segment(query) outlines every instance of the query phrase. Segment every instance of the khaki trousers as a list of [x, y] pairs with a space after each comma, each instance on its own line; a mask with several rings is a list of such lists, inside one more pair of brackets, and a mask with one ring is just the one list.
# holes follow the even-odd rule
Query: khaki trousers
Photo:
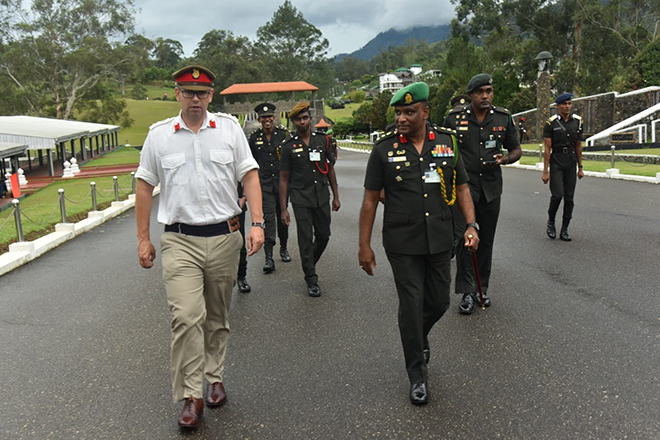
[[189, 397], [203, 398], [203, 378], [209, 383], [222, 382], [229, 331], [229, 312], [233, 287], [236, 282], [240, 250], [242, 246], [242, 235], [236, 231], [230, 234], [211, 237], [197, 237], [171, 232], [164, 232], [161, 237], [161, 248], [164, 282], [171, 314], [172, 339], [171, 344], [171, 371], [174, 403]]

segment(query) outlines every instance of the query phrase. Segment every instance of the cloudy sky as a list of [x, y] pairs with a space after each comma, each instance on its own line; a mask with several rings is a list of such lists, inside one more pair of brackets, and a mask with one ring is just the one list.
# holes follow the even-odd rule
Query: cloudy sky
[[[378, 34], [391, 28], [404, 29], [414, 26], [423, 26], [448, 23], [454, 15], [454, 7], [449, 0], [336, 0], [330, 1], [308, 0], [291, 0], [292, 4], [304, 15], [305, 19], [320, 29], [330, 44], [330, 55], [358, 50]], [[274, 13], [285, 0], [249, 0], [245, 1], [227, 0], [200, 2], [165, 0], [135, 0], [135, 6], [141, 10], [136, 18], [137, 31], [152, 39], [159, 37], [174, 39], [182, 43], [186, 56], [190, 56], [205, 33], [214, 29], [231, 30], [234, 34], [245, 36], [255, 42], [257, 29], [271, 19]]]

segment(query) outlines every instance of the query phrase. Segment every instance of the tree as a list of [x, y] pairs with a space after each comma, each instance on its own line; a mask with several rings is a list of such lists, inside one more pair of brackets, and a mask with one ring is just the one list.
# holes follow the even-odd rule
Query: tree
[[141, 35], [132, 35], [126, 40], [125, 44], [117, 48], [117, 52], [125, 62], [116, 67], [115, 77], [120, 85], [122, 96], [125, 96], [125, 87], [127, 80], [135, 82], [139, 81], [143, 71], [150, 66], [149, 54], [154, 49], [154, 43], [149, 39]]
[[[323, 68], [327, 68], [326, 57], [329, 46], [328, 40], [324, 38], [320, 30], [306, 20], [301, 12], [294, 7], [289, 0], [286, 0], [276, 11], [271, 20], [257, 30], [258, 44], [266, 60], [271, 79], [277, 81], [308, 80], [316, 74], [322, 73], [324, 82], [332, 79], [332, 71], [324, 72]], [[317, 84], [320, 88], [322, 84]]]
[[[6, 43], [1, 53], [0, 72], [11, 80], [11, 90], [3, 91], [3, 95], [16, 96], [20, 94], [25, 100], [25, 106], [29, 112], [38, 115], [47, 115], [65, 119], [71, 118], [75, 107], [82, 100], [91, 99], [92, 92], [102, 80], [112, 76], [117, 67], [126, 61], [116, 53], [117, 44], [112, 42], [132, 33], [134, 12], [132, 0], [34, 0], [29, 10], [22, 9], [20, 0], [3, 0], [0, 4], [0, 14], [3, 18], [3, 38]], [[24, 109], [16, 108], [19, 113]]]
[[154, 44], [152, 54], [155, 60], [156, 67], [168, 70], [173, 70], [181, 59], [184, 53], [183, 48], [180, 42], [175, 40], [169, 39], [157, 38]]

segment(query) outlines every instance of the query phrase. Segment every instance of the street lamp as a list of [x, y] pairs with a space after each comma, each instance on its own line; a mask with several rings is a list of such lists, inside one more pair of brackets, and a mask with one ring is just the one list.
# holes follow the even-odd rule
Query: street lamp
[[538, 62], [539, 69], [538, 69], [540, 74], [540, 72], [548, 71], [549, 69], [549, 63], [551, 58], [552, 60], [552, 54], [548, 51], [542, 51], [535, 58]]

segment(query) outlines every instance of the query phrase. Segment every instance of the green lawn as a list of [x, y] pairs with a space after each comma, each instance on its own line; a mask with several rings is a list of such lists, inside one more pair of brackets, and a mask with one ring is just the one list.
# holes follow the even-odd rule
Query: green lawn
[[121, 130], [118, 135], [120, 144], [142, 145], [148, 132], [149, 127], [154, 123], [177, 115], [180, 109], [180, 104], [175, 101], [165, 101], [137, 100], [127, 99], [127, 108], [134, 123], [130, 128]]
[[355, 103], [349, 103], [351, 104], [346, 104], [344, 109], [331, 109], [328, 105], [324, 106], [324, 111], [325, 115], [334, 121], [337, 122], [342, 119], [351, 119], [353, 111], [357, 110], [361, 104]]
[[[615, 167], [619, 169], [621, 174], [655, 177], [660, 171], [660, 165], [635, 163], [619, 160], [615, 162]], [[603, 172], [609, 169], [611, 165], [609, 161], [603, 161], [583, 160], [584, 171]], [[538, 157], [530, 156], [523, 156], [520, 161], [521, 164], [528, 165], [535, 165], [538, 161]]]
[[90, 167], [109, 166], [113, 166], [131, 164], [139, 163], [140, 156], [140, 152], [138, 149], [130, 147], [119, 147], [118, 149], [109, 153], [103, 155], [91, 161], [89, 161], [82, 165], [81, 168]]

